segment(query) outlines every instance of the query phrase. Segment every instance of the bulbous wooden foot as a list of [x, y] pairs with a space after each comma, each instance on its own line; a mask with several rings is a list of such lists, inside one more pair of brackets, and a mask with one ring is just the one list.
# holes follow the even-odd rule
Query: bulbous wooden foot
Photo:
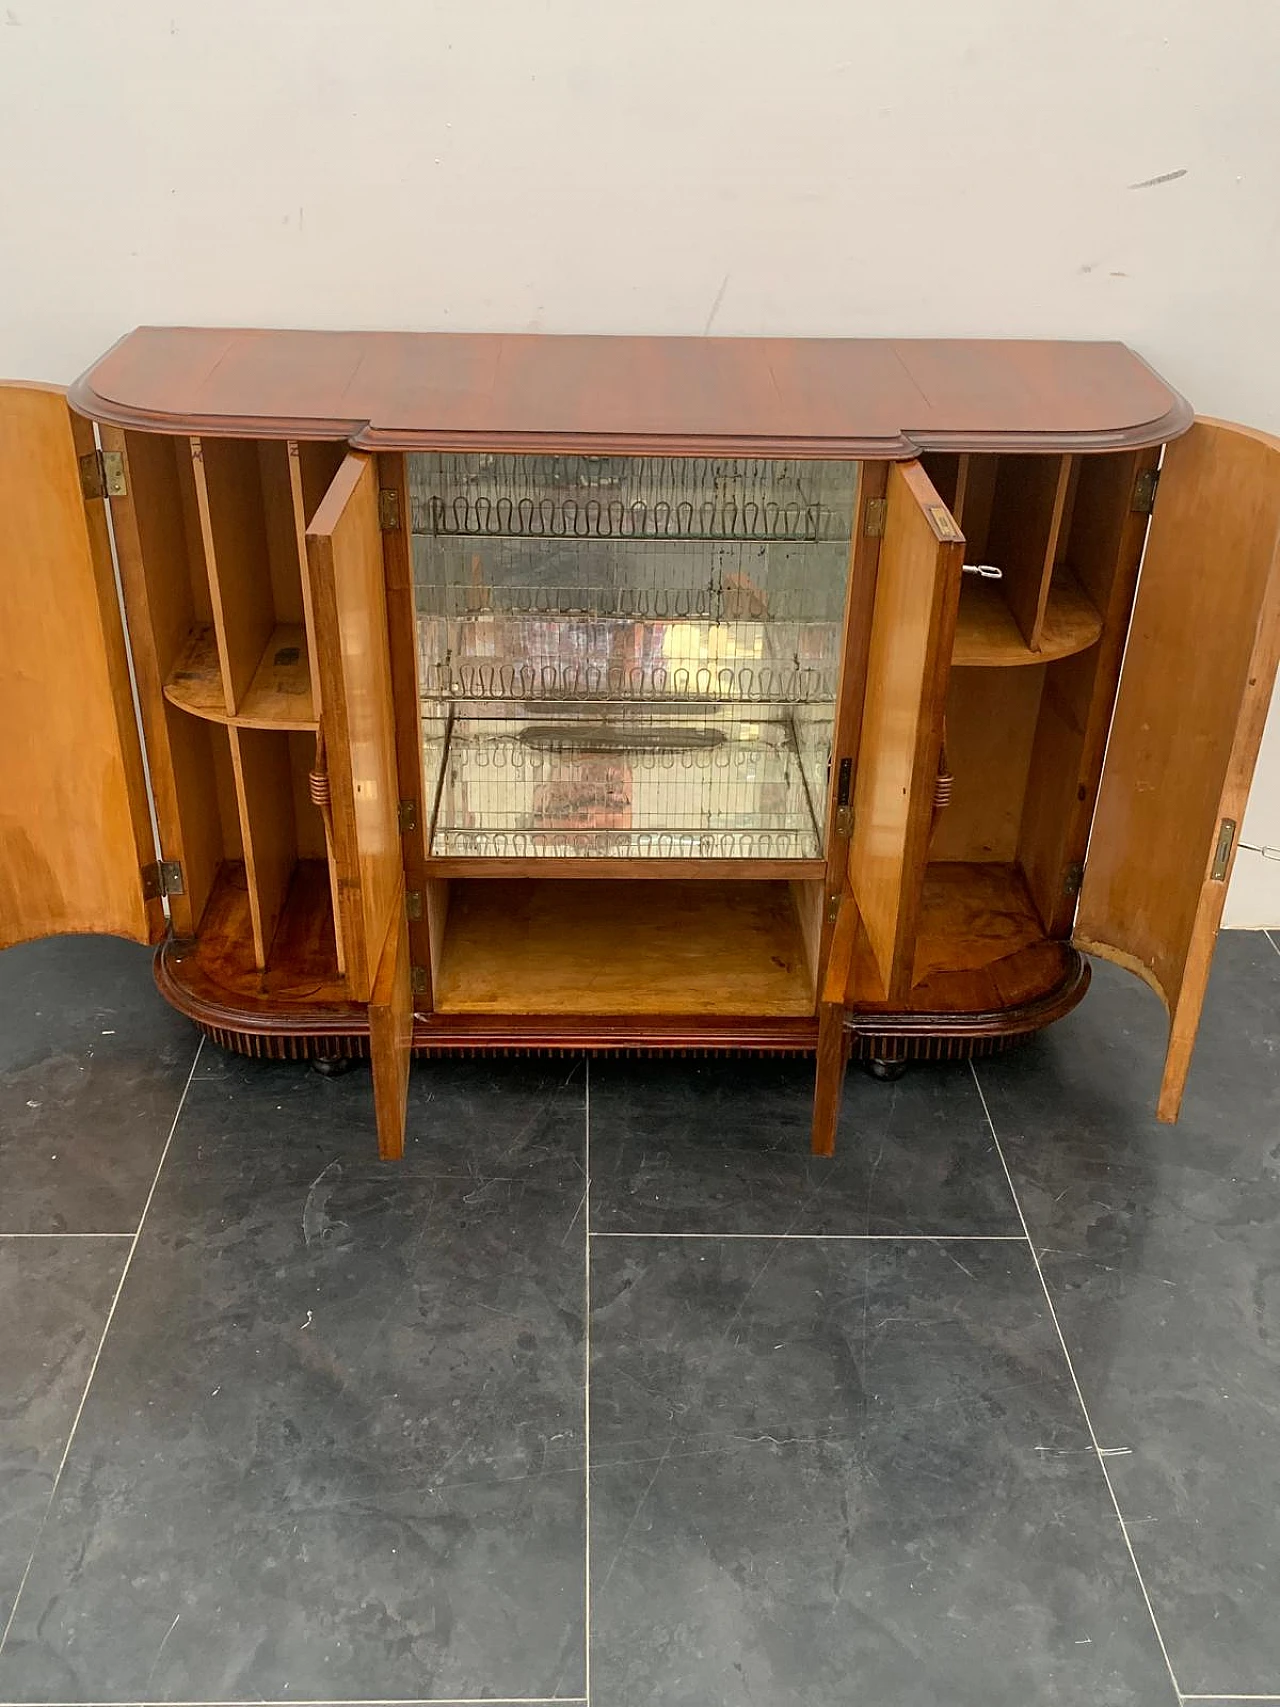
[[311, 1058], [310, 1065], [312, 1071], [324, 1077], [340, 1077], [354, 1070], [358, 1064], [358, 1058], [351, 1056], [332, 1056]]
[[865, 1062], [865, 1069], [872, 1078], [884, 1082], [894, 1082], [902, 1078], [906, 1071], [909, 1063], [905, 1060], [892, 1060], [873, 1057]]

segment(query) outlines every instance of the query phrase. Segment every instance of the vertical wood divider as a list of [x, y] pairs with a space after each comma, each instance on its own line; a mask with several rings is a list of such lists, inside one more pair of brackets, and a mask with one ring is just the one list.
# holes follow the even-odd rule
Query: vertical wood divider
[[264, 970], [296, 862], [297, 842], [287, 737], [281, 732], [227, 726], [242, 839], [256, 963]]
[[1004, 571], [1002, 587], [1007, 604], [1029, 648], [1034, 651], [1040, 647], [1052, 576], [1073, 484], [1075, 458], [1036, 456], [1001, 457], [987, 546], [993, 562]]
[[220, 585], [217, 574], [215, 542], [204, 462], [202, 440], [193, 435], [188, 441], [191, 461], [201, 542], [217, 646], [225, 709], [229, 715], [234, 715], [236, 708], [236, 694], [229, 667], [226, 627]]

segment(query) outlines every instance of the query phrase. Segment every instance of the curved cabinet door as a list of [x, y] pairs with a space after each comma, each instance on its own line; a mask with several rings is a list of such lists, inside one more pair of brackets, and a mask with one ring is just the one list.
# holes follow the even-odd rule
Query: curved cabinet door
[[1086, 863], [1073, 940], [1077, 946], [1128, 967], [1154, 987], [1168, 1008], [1171, 1030], [1158, 1105], [1161, 1120], [1177, 1119], [1241, 823], [1271, 695], [1280, 644], [1280, 440], [1249, 429], [1205, 419], [1167, 449], [1139, 585]]
[[163, 912], [159, 898], [144, 896], [143, 869], [156, 861], [144, 769], [102, 497], [86, 498], [81, 482], [81, 458], [100, 491], [93, 432], [88, 422], [72, 415], [61, 390], [36, 386], [0, 385], [0, 798], [0, 946], [60, 933], [106, 933], [151, 943], [164, 934]]

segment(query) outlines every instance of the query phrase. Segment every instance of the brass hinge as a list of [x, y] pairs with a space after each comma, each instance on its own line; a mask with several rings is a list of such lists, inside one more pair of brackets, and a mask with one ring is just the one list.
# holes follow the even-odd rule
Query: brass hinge
[[82, 495], [87, 499], [125, 496], [127, 492], [124, 457], [122, 453], [96, 450], [78, 458]]
[[1221, 822], [1210, 876], [1212, 881], [1219, 882], [1225, 881], [1237, 828], [1237, 821], [1225, 817]]
[[424, 967], [413, 965], [411, 969], [411, 986], [413, 995], [422, 995], [427, 993], [429, 987], [427, 971]]
[[1068, 865], [1065, 870], [1063, 884], [1064, 893], [1068, 896], [1075, 896], [1079, 894], [1083, 884], [1084, 868], [1082, 863], [1075, 862]]
[[827, 901], [826, 914], [827, 922], [834, 924], [837, 920], [840, 912], [841, 898], [840, 893], [829, 894]]
[[398, 827], [401, 834], [409, 833], [417, 830], [417, 801], [412, 799], [401, 799], [398, 803], [397, 815], [398, 819]]
[[887, 512], [887, 498], [871, 498], [866, 501], [864, 513], [864, 535], [869, 538], [880, 538], [884, 536]]
[[379, 523], [382, 531], [398, 531], [401, 523], [399, 490], [393, 488], [380, 488], [379, 493]]
[[185, 891], [181, 862], [173, 861], [158, 861], [141, 866], [141, 877], [144, 900], [151, 901], [165, 896], [182, 895]]
[[1135, 483], [1131, 504], [1131, 512], [1148, 515], [1152, 514], [1160, 477], [1159, 468], [1147, 469], [1139, 475]]
[[423, 896], [421, 891], [409, 890], [406, 894], [406, 916], [410, 922], [420, 922], [423, 917]]

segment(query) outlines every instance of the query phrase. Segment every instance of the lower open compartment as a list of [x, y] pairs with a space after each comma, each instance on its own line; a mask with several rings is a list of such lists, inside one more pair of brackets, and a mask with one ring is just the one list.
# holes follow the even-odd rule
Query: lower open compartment
[[609, 881], [492, 878], [436, 883], [432, 916], [434, 1008], [440, 1014], [671, 1015], [809, 1016], [815, 1012], [816, 974], [806, 942], [807, 886], [783, 882]]

